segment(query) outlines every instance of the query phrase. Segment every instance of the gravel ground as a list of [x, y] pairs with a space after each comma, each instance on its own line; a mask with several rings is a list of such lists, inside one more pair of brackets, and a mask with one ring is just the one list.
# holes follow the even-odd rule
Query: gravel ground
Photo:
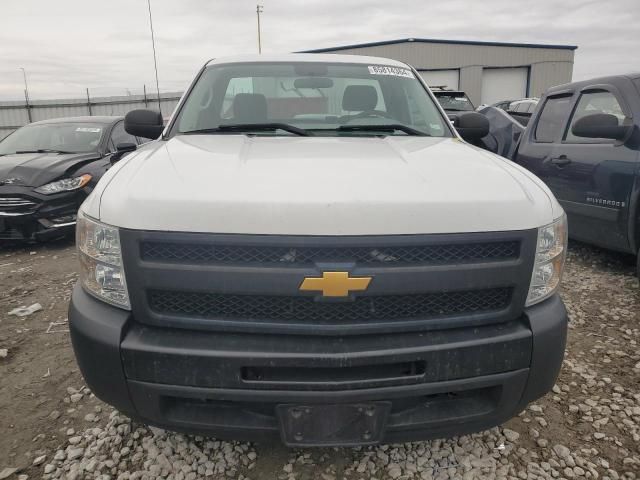
[[[95, 398], [84, 386], [73, 360], [65, 327], [65, 307], [75, 276], [75, 254], [68, 242], [30, 250], [14, 249], [0, 255], [0, 400], [0, 480], [6, 466], [7, 478], [82, 479], [279, 479], [286, 480], [379, 479], [545, 479], [549, 478], [640, 479], [640, 321], [638, 286], [631, 258], [578, 244], [571, 245], [562, 293], [571, 317], [568, 349], [562, 373], [552, 392], [502, 427], [460, 438], [364, 448], [292, 450], [282, 446], [226, 442], [177, 434], [136, 424]], [[5, 315], [10, 309], [39, 301], [44, 310], [22, 318]], [[50, 333], [52, 321], [61, 323]], [[2, 358], [2, 348], [7, 348], [7, 356]]]

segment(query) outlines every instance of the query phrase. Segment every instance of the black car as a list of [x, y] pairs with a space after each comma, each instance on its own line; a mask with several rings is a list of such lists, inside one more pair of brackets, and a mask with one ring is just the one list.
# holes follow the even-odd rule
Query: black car
[[507, 115], [494, 109], [483, 109], [491, 124], [490, 134], [482, 140], [484, 146], [513, 160], [534, 173], [548, 185], [567, 213], [570, 237], [588, 243], [638, 256], [638, 270], [640, 274], [640, 141], [640, 73], [587, 80], [553, 87], [545, 93], [526, 128], [507, 121]]
[[106, 117], [93, 116], [85, 117], [52, 119], [33, 123], [19, 129], [0, 142], [0, 242], [11, 240], [46, 240], [61, 237], [74, 231], [78, 207], [107, 169], [127, 152], [135, 149], [139, 140], [124, 131], [123, 117]]

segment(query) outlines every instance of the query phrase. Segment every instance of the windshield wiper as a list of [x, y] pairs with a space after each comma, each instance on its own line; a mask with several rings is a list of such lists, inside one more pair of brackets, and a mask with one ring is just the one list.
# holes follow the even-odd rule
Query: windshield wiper
[[199, 134], [233, 132], [276, 131], [277, 130], [281, 130], [301, 136], [312, 136], [312, 133], [304, 129], [284, 123], [256, 123], [254, 124], [227, 124], [212, 128], [193, 130], [184, 132], [180, 132], [184, 134]]
[[62, 150], [52, 149], [36, 149], [32, 150], [24, 150], [16, 151], [15, 154], [39, 153], [52, 153], [65, 154], [78, 153], [76, 152], [66, 151]]
[[401, 131], [409, 135], [420, 136], [430, 136], [426, 133], [403, 124], [385, 124], [381, 125], [343, 125], [337, 128], [338, 131], [377, 131], [386, 132]]

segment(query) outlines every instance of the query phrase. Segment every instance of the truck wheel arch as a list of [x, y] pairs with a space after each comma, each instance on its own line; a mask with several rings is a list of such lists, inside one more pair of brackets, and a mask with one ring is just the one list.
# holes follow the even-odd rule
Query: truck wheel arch
[[638, 254], [640, 250], [640, 172], [636, 172], [633, 189], [629, 198], [628, 229], [629, 246], [632, 253]]
[[636, 187], [630, 196], [629, 213], [629, 224], [628, 228], [629, 234], [629, 245], [632, 253], [636, 255], [636, 273], [638, 278], [640, 278], [640, 200], [640, 191], [638, 188], [638, 180], [636, 180]]

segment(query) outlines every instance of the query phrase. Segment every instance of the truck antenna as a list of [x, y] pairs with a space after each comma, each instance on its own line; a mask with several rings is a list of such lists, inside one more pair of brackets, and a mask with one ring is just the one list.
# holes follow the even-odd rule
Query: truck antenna
[[152, 20], [152, 16], [151, 9], [150, 0], [147, 0], [148, 4], [149, 16], [150, 24], [151, 36], [153, 51], [154, 64], [157, 93], [158, 105], [160, 113], [162, 114], [161, 109], [161, 101], [159, 89], [159, 85], [157, 64], [155, 43], [154, 32]]

